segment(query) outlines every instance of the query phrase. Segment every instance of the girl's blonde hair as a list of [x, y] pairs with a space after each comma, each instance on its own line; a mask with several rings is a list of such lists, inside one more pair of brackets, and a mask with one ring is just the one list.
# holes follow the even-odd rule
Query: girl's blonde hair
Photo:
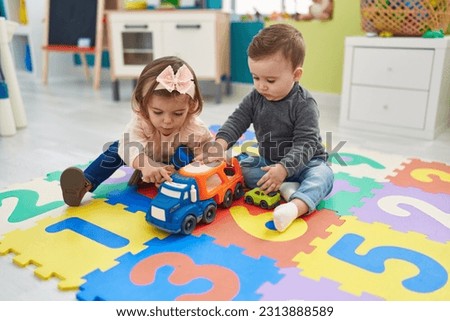
[[[182, 95], [189, 97], [189, 114], [200, 114], [203, 108], [203, 100], [199, 88], [199, 84], [194, 71], [184, 60], [175, 56], [167, 56], [156, 59], [151, 62], [144, 68], [139, 77], [135, 88], [132, 95], [131, 103], [133, 111], [139, 114], [148, 121], [149, 119], [149, 115], [147, 107], [152, 96], [153, 95], [168, 97], [176, 97]], [[186, 65], [192, 73], [195, 86], [195, 94], [193, 100], [188, 94], [182, 94], [175, 90], [171, 92], [164, 89], [154, 90], [159, 83], [155, 80], [161, 72], [169, 65], [172, 67], [175, 74], [182, 65]]]

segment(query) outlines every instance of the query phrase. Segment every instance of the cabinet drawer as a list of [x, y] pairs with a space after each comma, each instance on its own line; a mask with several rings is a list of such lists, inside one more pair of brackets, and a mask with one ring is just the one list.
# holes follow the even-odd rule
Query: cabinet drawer
[[386, 48], [381, 49], [371, 48], [357, 48], [354, 49], [353, 61], [352, 80], [352, 84], [359, 84], [398, 88], [411, 89], [428, 90], [430, 82], [434, 53], [433, 49], [408, 49]]
[[214, 78], [216, 74], [216, 44], [217, 43], [215, 22], [211, 21], [197, 21], [191, 20], [185, 21], [182, 20], [178, 21], [170, 21], [164, 22], [163, 27], [165, 54], [178, 56], [188, 62], [196, 72], [198, 78]]
[[349, 120], [354, 121], [368, 122], [399, 127], [419, 129], [423, 129], [425, 124], [428, 94], [428, 92], [407, 90], [372, 87], [360, 86], [354, 85], [351, 89], [350, 97]]

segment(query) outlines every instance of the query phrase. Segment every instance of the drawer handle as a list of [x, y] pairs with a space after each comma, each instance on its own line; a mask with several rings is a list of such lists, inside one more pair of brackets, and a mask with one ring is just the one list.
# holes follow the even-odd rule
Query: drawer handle
[[201, 27], [201, 25], [199, 24], [192, 24], [194, 25], [188, 24], [177, 24], [176, 27], [178, 29], [200, 29]]
[[124, 25], [125, 29], [147, 29], [148, 27], [148, 25], [146, 24], [142, 24], [144, 25]]
[[390, 109], [389, 108], [389, 106], [387, 105], [383, 105], [383, 109], [386, 110]]

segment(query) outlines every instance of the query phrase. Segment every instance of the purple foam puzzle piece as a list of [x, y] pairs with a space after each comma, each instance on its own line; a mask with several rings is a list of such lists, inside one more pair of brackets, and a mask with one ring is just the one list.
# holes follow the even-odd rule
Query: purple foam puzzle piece
[[298, 300], [321, 301], [378, 301], [384, 299], [365, 293], [360, 296], [356, 296], [340, 290], [338, 282], [322, 278], [319, 282], [302, 276], [301, 277], [299, 269], [294, 267], [292, 268], [285, 268], [280, 270], [280, 273], [284, 275], [283, 279], [279, 282], [275, 284], [266, 283], [258, 289], [258, 293], [262, 294], [261, 300], [275, 301]]
[[338, 179], [334, 182], [332, 191], [324, 198], [325, 200], [330, 198], [334, 196], [337, 193], [341, 191], [356, 192], [357, 192], [360, 190], [356, 187], [351, 185], [347, 180], [342, 180]]
[[134, 169], [130, 167], [126, 166], [123, 166], [118, 169], [118, 170], [122, 171], [126, 174], [124, 176], [118, 177], [114, 177], [114, 175], [109, 178], [102, 183], [104, 184], [115, 184], [119, 183], [128, 182], [129, 179], [134, 171]]
[[381, 222], [390, 226], [394, 229], [403, 232], [413, 231], [427, 235], [429, 239], [445, 243], [450, 240], [450, 198], [448, 194], [435, 194], [426, 192], [417, 188], [397, 186], [391, 183], [384, 183], [384, 188], [374, 191], [374, 197], [367, 199], [362, 207], [353, 209], [355, 215], [362, 221], [370, 223], [377, 222]]

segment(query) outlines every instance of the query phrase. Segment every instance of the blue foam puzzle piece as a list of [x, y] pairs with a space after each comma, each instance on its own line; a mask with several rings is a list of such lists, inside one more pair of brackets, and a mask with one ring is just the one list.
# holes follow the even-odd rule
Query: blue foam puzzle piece
[[78, 217], [71, 217], [64, 220], [51, 225], [44, 230], [49, 233], [57, 233], [64, 230], [70, 230], [83, 236], [93, 241], [104, 245], [109, 248], [120, 248], [125, 246], [129, 244], [129, 240], [108, 230], [87, 221]]
[[[260, 286], [267, 282], [276, 284], [282, 277], [273, 259], [262, 257], [256, 259], [242, 254], [243, 249], [234, 246], [222, 247], [214, 243], [214, 239], [206, 234], [198, 237], [190, 235], [186, 236], [172, 235], [162, 240], [155, 238], [145, 244], [149, 247], [137, 254], [128, 253], [119, 258], [119, 264], [107, 271], [96, 270], [83, 277], [88, 281], [81, 286], [77, 296], [78, 300], [175, 300], [182, 295], [201, 294], [210, 290], [214, 285], [211, 280], [201, 274], [181, 284], [171, 283], [170, 278], [176, 269], [185, 270], [181, 273], [194, 272], [206, 265], [209, 270], [216, 268], [225, 270], [229, 273], [233, 273], [239, 279], [238, 290], [232, 300], [259, 300], [262, 296], [256, 293]], [[193, 263], [189, 266], [181, 264], [168, 263], [152, 267], [155, 269], [153, 281], [142, 285], [133, 283], [132, 271], [138, 265], [149, 258], [168, 253], [173, 256], [188, 257]]]
[[137, 192], [137, 186], [130, 186], [125, 189], [117, 191], [112, 191], [108, 194], [108, 198], [107, 203], [112, 205], [121, 204], [125, 205], [125, 210], [134, 213], [140, 211], [147, 212], [151, 205], [151, 199], [148, 197]]

